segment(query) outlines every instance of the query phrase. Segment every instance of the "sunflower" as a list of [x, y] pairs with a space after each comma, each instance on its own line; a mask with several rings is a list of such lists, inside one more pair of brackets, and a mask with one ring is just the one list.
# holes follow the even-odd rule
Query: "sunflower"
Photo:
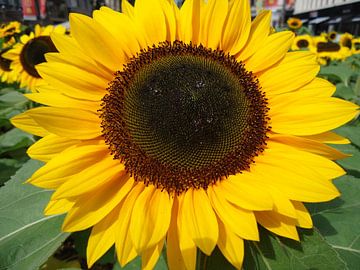
[[25, 34], [20, 37], [20, 42], [13, 46], [14, 47], [3, 55], [6, 58], [12, 61], [10, 68], [20, 75], [20, 87], [26, 87], [34, 92], [37, 86], [45, 83], [34, 66], [45, 61], [45, 53], [50, 52], [55, 52], [57, 51], [53, 43], [50, 38], [50, 33], [55, 32], [60, 34], [64, 34], [66, 29], [64, 27], [60, 26], [55, 27], [51, 25], [42, 28], [40, 25], [36, 25], [34, 31], [27, 35]]
[[292, 45], [291, 48], [293, 50], [309, 49], [313, 44], [312, 37], [309, 35], [300, 35], [295, 37]]
[[327, 36], [328, 40], [333, 41], [335, 41], [337, 37], [337, 32], [336, 31], [332, 31], [330, 32], [329, 32]]
[[345, 47], [349, 49], [351, 49], [352, 45], [352, 43], [353, 35], [352, 35], [348, 33], [345, 33], [340, 36], [340, 40], [339, 42], [340, 46]]
[[352, 54], [359, 54], [360, 52], [360, 38], [356, 38], [352, 39], [352, 46], [351, 48]]
[[318, 58], [326, 59], [328, 64], [329, 60], [343, 60], [350, 56], [351, 56], [351, 51], [349, 48], [340, 46], [338, 43], [328, 42], [318, 42], [316, 46], [316, 49]]
[[21, 32], [21, 23], [16, 21], [11, 21], [13, 22], [5, 23], [0, 25], [0, 38], [5, 38]]
[[12, 83], [17, 81], [18, 75], [17, 73], [13, 71], [10, 67], [11, 61], [3, 57], [3, 54], [7, 52], [11, 48], [7, 48], [0, 51], [0, 81], [3, 82]]
[[296, 30], [300, 28], [301, 28], [302, 24], [303, 24], [301, 20], [297, 18], [293, 17], [292, 17], [287, 20], [287, 24], [290, 29]]
[[166, 241], [167, 260], [171, 269], [195, 269], [197, 248], [209, 256], [216, 246], [237, 269], [242, 267], [245, 240], [259, 241], [258, 224], [278, 235], [299, 240], [296, 227], [312, 228], [311, 218], [302, 202], [321, 202], [336, 198], [340, 194], [330, 180], [345, 173], [333, 160], [346, 156], [325, 143], [343, 144], [349, 141], [329, 131], [356, 117], [359, 108], [352, 103], [331, 97], [336, 87], [316, 76], [320, 68], [311, 52], [288, 52], [295, 34], [288, 31], [270, 34], [271, 12], [263, 11], [252, 22], [249, 1], [208, 0], [186, 0], [180, 9], [169, 0], [136, 0], [134, 8], [124, 0], [121, 14], [105, 7], [93, 12], [93, 18], [78, 14], [70, 14], [71, 37], [54, 33], [50, 36], [59, 52], [46, 54], [47, 62], [38, 65], [37, 70], [48, 85], [38, 88], [38, 93], [27, 94], [27, 98], [47, 106], [32, 109], [12, 119], [14, 125], [42, 138], [27, 150], [30, 157], [47, 162], [27, 182], [40, 187], [55, 190], [45, 210], [46, 215], [67, 213], [62, 229], [70, 233], [92, 227], [87, 248], [87, 260], [90, 268], [114, 243], [119, 262], [123, 266], [138, 256], [142, 256], [142, 267], [147, 270], [154, 266]]

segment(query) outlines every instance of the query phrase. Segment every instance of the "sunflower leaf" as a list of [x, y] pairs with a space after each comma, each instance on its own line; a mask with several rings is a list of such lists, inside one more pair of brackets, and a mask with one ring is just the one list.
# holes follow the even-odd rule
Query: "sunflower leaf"
[[9, 270], [22, 269], [32, 270], [38, 269], [65, 239], [69, 234], [61, 232], [60, 228], [63, 220], [63, 216], [52, 216], [44, 217], [43, 210], [51, 195], [52, 191], [40, 189], [27, 184], [23, 184], [26, 179], [37, 169], [43, 164], [37, 161], [28, 161], [0, 190], [0, 269], [5, 269]]
[[247, 242], [246, 249], [245, 259], [243, 267], [244, 270], [253, 269], [261, 270], [264, 269], [268, 270], [272, 269], [283, 270], [291, 269], [296, 270], [316, 269], [318, 270], [327, 269], [329, 270], [346, 269], [346, 265], [336, 252], [324, 239], [317, 230], [301, 230], [300, 239], [301, 237], [301, 242], [297, 242], [293, 240], [277, 237], [262, 229], [261, 228], [260, 233], [261, 242]]
[[350, 175], [346, 175], [335, 181], [335, 185], [338, 187], [343, 196], [327, 203], [309, 205], [311, 211], [314, 224], [318, 229], [327, 242], [340, 256], [346, 263], [348, 269], [357, 269], [360, 261], [360, 217], [358, 214], [360, 211], [360, 202], [358, 194], [360, 193], [360, 179]]

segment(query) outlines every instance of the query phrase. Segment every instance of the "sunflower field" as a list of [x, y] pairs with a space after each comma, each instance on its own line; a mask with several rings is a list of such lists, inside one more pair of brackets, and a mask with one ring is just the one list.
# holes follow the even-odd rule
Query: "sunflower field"
[[91, 16], [70, 13], [70, 28], [51, 25], [30, 27], [15, 21], [0, 25], [0, 270], [72, 270], [169, 269], [326, 270], [359, 269], [360, 261], [360, 38], [348, 33], [329, 32], [316, 36], [296, 18], [290, 18], [283, 29], [271, 28], [271, 12], [262, 11], [252, 20], [248, 1], [216, 1], [188, 0], [180, 7], [170, 0], [137, 0], [134, 6], [122, 0], [122, 13], [103, 7]]

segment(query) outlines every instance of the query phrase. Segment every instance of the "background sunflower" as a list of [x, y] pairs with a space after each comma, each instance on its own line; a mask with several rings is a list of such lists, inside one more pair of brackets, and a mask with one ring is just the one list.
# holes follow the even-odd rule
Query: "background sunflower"
[[62, 34], [65, 34], [66, 29], [64, 27], [60, 26], [55, 27], [50, 25], [42, 28], [40, 25], [36, 25], [34, 31], [27, 35], [25, 34], [20, 37], [20, 42], [14, 45], [10, 50], [3, 54], [3, 57], [9, 59], [11, 62], [11, 68], [15, 73], [19, 74], [20, 86], [30, 89], [32, 91], [36, 91], [36, 87], [44, 83], [41, 77], [35, 68], [36, 65], [45, 61], [45, 53], [57, 51], [53, 43], [50, 38], [50, 33], [54, 32]]

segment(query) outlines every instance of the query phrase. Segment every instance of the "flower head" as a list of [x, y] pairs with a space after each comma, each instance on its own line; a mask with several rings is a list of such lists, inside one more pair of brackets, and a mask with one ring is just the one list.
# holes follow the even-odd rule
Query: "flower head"
[[292, 17], [287, 20], [287, 24], [290, 29], [296, 30], [300, 28], [301, 28], [302, 24], [303, 24], [301, 20], [298, 18]]
[[29, 34], [30, 35], [25, 34], [20, 37], [20, 42], [14, 45], [10, 50], [3, 54], [3, 56], [11, 61], [11, 69], [19, 75], [20, 83], [20, 87], [26, 87], [35, 92], [36, 87], [44, 83], [35, 66], [40, 63], [45, 62], [45, 54], [49, 52], [55, 52], [57, 51], [53, 43], [50, 38], [50, 33], [55, 32], [63, 34], [65, 33], [65, 28], [61, 26], [55, 27], [51, 25], [42, 28], [40, 25], [36, 25], [34, 31]]
[[288, 52], [295, 35], [290, 31], [270, 33], [270, 12], [264, 11], [251, 22], [249, 1], [203, 0], [186, 0], [180, 9], [171, 0], [137, 0], [134, 8], [123, 0], [122, 14], [105, 7], [94, 12], [92, 18], [77, 14], [70, 14], [71, 37], [53, 33], [51, 37], [58, 51], [46, 55], [47, 62], [37, 66], [37, 71], [48, 85], [37, 88], [38, 93], [28, 94], [28, 98], [46, 106], [33, 109], [13, 118], [12, 122], [18, 127], [43, 137], [27, 150], [30, 157], [47, 162], [27, 181], [37, 186], [55, 190], [45, 211], [47, 215], [67, 213], [62, 229], [71, 232], [92, 227], [87, 249], [88, 265], [92, 264], [114, 244], [120, 264], [124, 265], [140, 255], [144, 269], [153, 268], [166, 241], [168, 263], [171, 269], [195, 269], [197, 248], [209, 255], [217, 245], [228, 260], [239, 269], [242, 265], [244, 240], [259, 241], [258, 224], [279, 235], [299, 240], [296, 227], [312, 228], [311, 218], [302, 202], [322, 202], [338, 197], [339, 193], [330, 180], [345, 173], [333, 160], [346, 156], [325, 143], [345, 143], [349, 141], [329, 131], [356, 117], [358, 107], [349, 102], [331, 97], [335, 87], [323, 79], [315, 78], [320, 68], [311, 52]]

